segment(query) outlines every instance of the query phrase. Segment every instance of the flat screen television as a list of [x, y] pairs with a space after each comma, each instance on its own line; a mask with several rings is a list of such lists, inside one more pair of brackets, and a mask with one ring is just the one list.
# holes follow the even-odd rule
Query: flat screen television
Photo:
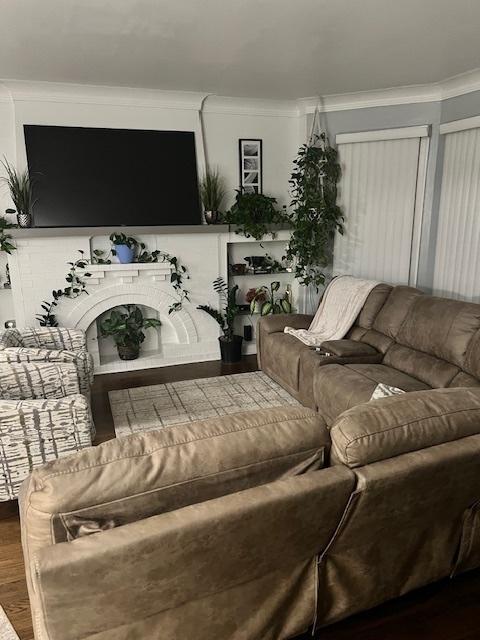
[[179, 131], [133, 130], [53, 126], [25, 125], [24, 130], [29, 171], [32, 178], [35, 203], [33, 210], [33, 222], [36, 227], [107, 226], [111, 227], [201, 224], [194, 132]]

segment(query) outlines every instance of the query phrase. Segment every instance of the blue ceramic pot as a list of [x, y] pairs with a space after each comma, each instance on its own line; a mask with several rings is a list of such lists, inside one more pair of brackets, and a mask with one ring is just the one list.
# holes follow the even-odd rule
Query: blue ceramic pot
[[126, 245], [115, 245], [115, 249], [117, 257], [120, 263], [124, 264], [128, 264], [133, 262], [134, 258], [134, 249]]

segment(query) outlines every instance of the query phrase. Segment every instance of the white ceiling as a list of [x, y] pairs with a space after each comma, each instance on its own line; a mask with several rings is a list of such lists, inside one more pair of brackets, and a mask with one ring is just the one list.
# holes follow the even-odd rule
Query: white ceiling
[[0, 0], [0, 77], [7, 78], [209, 92], [223, 95], [271, 98], [295, 98], [434, 82], [480, 66], [480, 0]]

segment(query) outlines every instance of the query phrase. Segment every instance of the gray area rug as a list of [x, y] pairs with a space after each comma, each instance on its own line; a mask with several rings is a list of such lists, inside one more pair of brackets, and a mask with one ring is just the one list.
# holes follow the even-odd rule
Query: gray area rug
[[169, 383], [108, 392], [117, 437], [139, 432], [152, 430], [192, 421], [257, 409], [299, 404], [294, 398], [261, 371]]
[[0, 605], [0, 640], [19, 640], [18, 636], [14, 630], [4, 611]]

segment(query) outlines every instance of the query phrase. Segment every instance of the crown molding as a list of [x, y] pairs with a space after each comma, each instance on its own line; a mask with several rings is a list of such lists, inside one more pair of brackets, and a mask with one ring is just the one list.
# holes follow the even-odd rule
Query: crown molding
[[203, 109], [203, 113], [236, 115], [240, 116], [249, 115], [276, 117], [298, 117], [299, 113], [298, 107], [295, 100], [281, 100], [265, 99], [243, 98], [220, 96], [212, 94], [206, 98]]
[[480, 68], [477, 68], [464, 73], [453, 76], [446, 79], [440, 83], [441, 87], [442, 100], [444, 100], [480, 90]]
[[236, 115], [240, 116], [251, 115], [273, 117], [298, 117], [313, 113], [318, 106], [324, 112], [340, 111], [418, 103], [438, 102], [480, 90], [480, 69], [476, 69], [448, 78], [441, 82], [419, 85], [412, 85], [375, 90], [307, 97], [296, 100], [282, 100], [230, 97], [198, 92], [176, 91], [63, 83], [12, 80], [0, 80], [0, 103], [29, 101], [34, 102], [69, 103], [202, 111], [206, 113]]
[[141, 107], [183, 110], [200, 110], [203, 101], [207, 94], [198, 92], [170, 91], [124, 87], [115, 87], [91, 85], [83, 85], [64, 83], [19, 81], [6, 79], [0, 81], [3, 86], [9, 91], [14, 102], [41, 102], [87, 104]]
[[476, 69], [448, 78], [441, 82], [421, 85], [413, 85], [376, 90], [308, 97], [297, 100], [299, 112], [303, 115], [313, 113], [318, 106], [322, 112], [328, 112], [387, 106], [433, 102], [438, 102], [480, 90], [480, 69]]

